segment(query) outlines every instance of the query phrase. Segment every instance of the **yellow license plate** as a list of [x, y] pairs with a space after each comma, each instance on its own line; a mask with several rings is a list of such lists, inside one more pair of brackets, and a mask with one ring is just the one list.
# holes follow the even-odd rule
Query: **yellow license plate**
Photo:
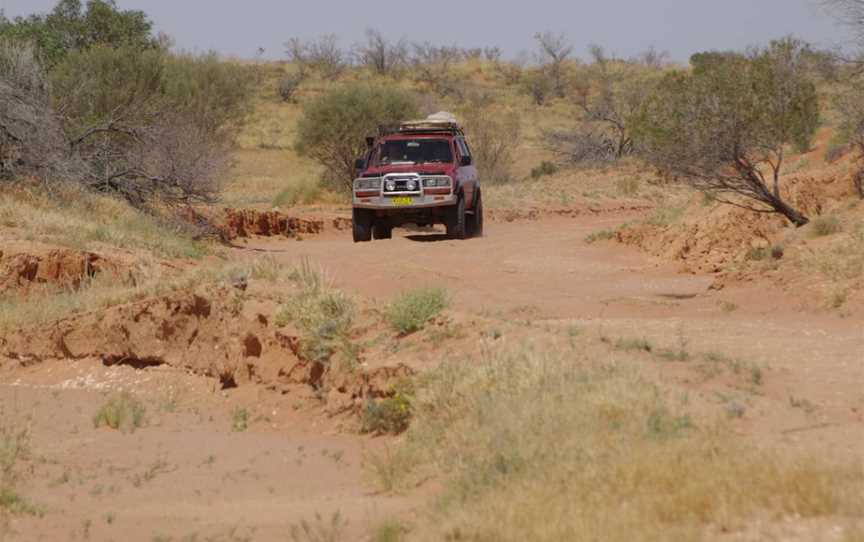
[[392, 200], [393, 205], [398, 206], [404, 206], [411, 205], [413, 201], [411, 197], [393, 197]]

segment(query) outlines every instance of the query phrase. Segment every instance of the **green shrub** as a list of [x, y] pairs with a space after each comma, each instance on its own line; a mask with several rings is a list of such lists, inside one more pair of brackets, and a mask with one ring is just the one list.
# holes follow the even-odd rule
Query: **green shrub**
[[380, 125], [392, 125], [416, 116], [417, 110], [414, 95], [410, 92], [391, 85], [363, 83], [350, 83], [339, 87], [306, 104], [297, 127], [296, 149], [299, 154], [310, 157], [325, 168], [324, 179], [330, 186], [340, 191], [350, 191], [355, 173], [355, 160], [364, 155], [367, 149], [365, 138], [376, 134]]
[[108, 402], [99, 409], [94, 417], [94, 426], [98, 428], [104, 425], [112, 429], [133, 432], [143, 425], [146, 409], [141, 401], [128, 392], [122, 392], [108, 399]]
[[448, 304], [446, 291], [440, 288], [423, 288], [406, 292], [385, 308], [384, 315], [388, 322], [401, 334], [407, 334], [415, 332], [423, 328], [427, 321], [446, 308]]

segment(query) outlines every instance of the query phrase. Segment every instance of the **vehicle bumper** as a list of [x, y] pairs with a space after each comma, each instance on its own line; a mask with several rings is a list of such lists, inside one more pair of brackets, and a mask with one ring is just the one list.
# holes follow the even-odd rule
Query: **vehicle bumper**
[[355, 195], [353, 199], [353, 206], [357, 208], [392, 211], [400, 211], [411, 212], [412, 210], [451, 206], [456, 204], [458, 200], [457, 196], [453, 194], [447, 195], [414, 195], [410, 196], [413, 201], [409, 204], [394, 203], [394, 197], [388, 196], [359, 197]]

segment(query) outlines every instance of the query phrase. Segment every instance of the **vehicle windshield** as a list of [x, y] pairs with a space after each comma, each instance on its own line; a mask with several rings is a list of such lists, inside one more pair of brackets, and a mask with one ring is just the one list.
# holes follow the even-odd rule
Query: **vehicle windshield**
[[427, 163], [449, 163], [453, 161], [453, 157], [449, 140], [445, 139], [417, 139], [415, 140], [393, 140], [384, 142], [379, 148], [378, 163], [382, 165], [414, 164]]

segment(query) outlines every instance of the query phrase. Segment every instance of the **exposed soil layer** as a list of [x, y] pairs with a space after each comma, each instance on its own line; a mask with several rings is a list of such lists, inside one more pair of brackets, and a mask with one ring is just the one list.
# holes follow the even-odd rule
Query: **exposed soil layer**
[[259, 236], [269, 237], [273, 236], [296, 237], [303, 235], [319, 234], [324, 230], [325, 222], [320, 219], [291, 217], [278, 211], [260, 211], [253, 209], [224, 209], [224, 221], [220, 229], [224, 237], [229, 240]]
[[56, 249], [34, 250], [27, 251], [0, 250], [0, 295], [16, 292], [24, 292], [37, 285], [50, 285], [77, 289], [87, 280], [106, 273], [119, 277], [123, 271], [123, 266], [117, 262], [92, 252], [67, 249]]
[[226, 285], [210, 285], [191, 292], [181, 292], [112, 308], [104, 312], [73, 317], [36, 329], [22, 330], [0, 337], [0, 368], [26, 367], [47, 361], [98, 359], [106, 366], [127, 366], [137, 369], [165, 366], [216, 379], [224, 390], [253, 384], [280, 393], [288, 393], [299, 387], [310, 388], [323, 394], [328, 411], [334, 414], [359, 409], [370, 399], [388, 396], [393, 380], [410, 375], [412, 370], [400, 364], [342, 373], [327, 362], [313, 361], [303, 358], [302, 337], [290, 326], [278, 327], [271, 322], [277, 304], [264, 299], [255, 299], [244, 289]]
[[[714, 273], [722, 271], [731, 263], [743, 260], [752, 248], [768, 248], [780, 236], [782, 231], [792, 227], [782, 216], [775, 214], [761, 214], [723, 204], [704, 205], [694, 200], [687, 209], [684, 217], [680, 222], [669, 225], [646, 222], [630, 224], [616, 232], [617, 240], [625, 244], [636, 246], [652, 255], [671, 261], [679, 262], [686, 271], [696, 273]], [[791, 205], [810, 217], [814, 218], [831, 208], [834, 202], [851, 194], [851, 181], [845, 176], [832, 175], [819, 178], [796, 178], [789, 180], [784, 196]]]

